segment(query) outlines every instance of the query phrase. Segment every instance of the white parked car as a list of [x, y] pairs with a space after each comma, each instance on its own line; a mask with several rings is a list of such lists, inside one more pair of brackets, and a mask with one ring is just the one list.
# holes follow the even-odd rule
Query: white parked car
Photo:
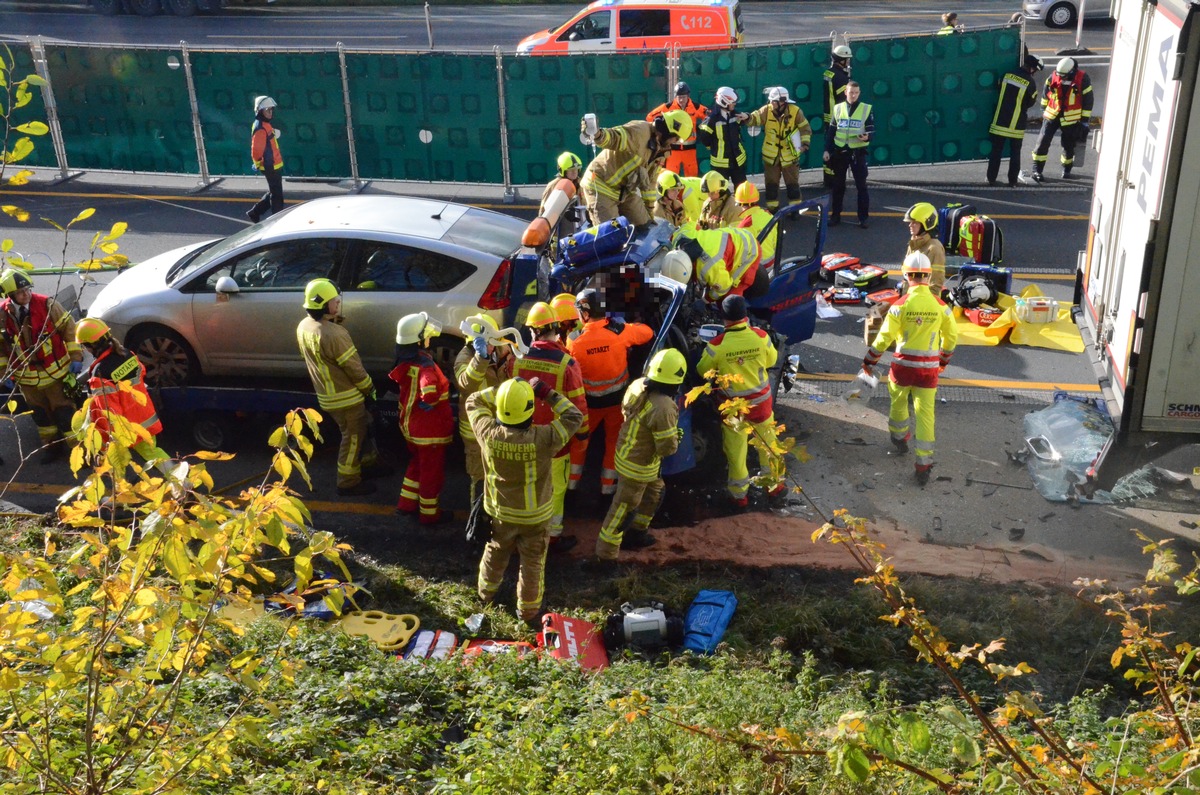
[[[1024, 0], [1023, 5], [1023, 16], [1028, 20], [1043, 21], [1046, 26], [1053, 28], [1065, 28], [1075, 26], [1078, 20], [1079, 10], [1082, 0]], [[1084, 8], [1085, 20], [1103, 20], [1111, 18], [1111, 0], [1087, 0]]]

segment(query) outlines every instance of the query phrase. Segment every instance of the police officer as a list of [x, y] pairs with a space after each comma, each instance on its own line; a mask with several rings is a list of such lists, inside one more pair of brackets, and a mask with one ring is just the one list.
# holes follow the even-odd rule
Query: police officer
[[700, 177], [682, 177], [665, 169], [660, 171], [656, 180], [659, 192], [654, 211], [654, 216], [667, 221], [675, 227], [699, 223], [705, 199], [702, 181]]
[[[674, 86], [674, 99], [655, 108], [647, 115], [646, 121], [651, 122], [666, 113], [675, 110], [682, 110], [692, 117], [694, 128], [698, 126], [710, 112], [708, 108], [692, 101], [690, 97], [690, 89], [687, 83], [680, 81]], [[667, 171], [689, 177], [698, 177], [698, 164], [696, 150], [696, 139], [694, 133], [686, 139], [672, 143], [663, 168]]]
[[903, 220], [907, 225], [910, 236], [906, 247], [905, 258], [916, 251], [924, 254], [930, 263], [932, 272], [928, 283], [932, 293], [938, 297], [946, 279], [946, 255], [945, 248], [936, 235], [938, 223], [938, 213], [934, 205], [926, 202], [920, 202], [911, 206], [906, 212]]
[[707, 197], [702, 206], [698, 227], [702, 229], [717, 229], [735, 224], [741, 212], [732, 193], [732, 187], [726, 177], [714, 170], [705, 174], [702, 185]]
[[690, 258], [695, 276], [704, 293], [705, 301], [718, 304], [727, 294], [742, 295], [752, 299], [765, 295], [769, 288], [769, 276], [760, 266], [761, 248], [754, 233], [750, 229], [731, 227], [713, 230], [698, 230], [691, 227], [683, 227], [674, 234], [674, 246]]
[[928, 258], [918, 251], [906, 256], [901, 270], [909, 287], [904, 295], [892, 305], [862, 364], [863, 369], [869, 376], [884, 352], [894, 344], [895, 352], [890, 368], [889, 383], [890, 406], [889, 429], [892, 442], [901, 454], [906, 453], [911, 439], [909, 403], [911, 397], [916, 418], [916, 449], [915, 478], [922, 487], [929, 481], [935, 448], [935, 406], [939, 373], [945, 369], [957, 344], [957, 328], [951, 309], [930, 291], [929, 282], [931, 268]]
[[657, 352], [649, 362], [646, 376], [633, 381], [625, 393], [620, 407], [624, 418], [617, 446], [616, 469], [618, 476], [615, 496], [602, 524], [595, 548], [597, 568], [616, 560], [621, 548], [641, 548], [654, 544], [648, 528], [661, 502], [664, 486], [660, 473], [662, 459], [676, 452], [679, 437], [676, 395], [686, 375], [687, 363], [682, 353], [673, 347]]
[[798, 202], [802, 199], [799, 185], [800, 159], [809, 150], [812, 131], [809, 123], [803, 112], [790, 98], [787, 89], [781, 85], [768, 89], [768, 104], [751, 113], [746, 124], [763, 128], [762, 155], [767, 209], [773, 211], [779, 207], [779, 182], [781, 175], [784, 181], [789, 204]]
[[459, 393], [459, 432], [464, 444], [465, 466], [470, 482], [469, 492], [470, 502], [474, 505], [484, 474], [482, 456], [479, 445], [471, 428], [466, 408], [466, 402], [471, 395], [484, 388], [497, 387], [502, 383], [511, 349], [510, 345], [494, 338], [489, 339], [489, 332], [498, 332], [498, 324], [490, 315], [481, 314], [468, 317], [465, 322], [467, 326], [466, 343], [457, 356], [454, 365], [455, 380]]
[[0, 373], [5, 373], [15, 382], [31, 412], [42, 447], [40, 463], [48, 464], [62, 457], [66, 447], [61, 441], [71, 433], [75, 405], [64, 390], [75, 389], [75, 376], [71, 368], [79, 369], [83, 353], [75, 338], [76, 327], [73, 318], [54, 298], [33, 292], [33, 284], [25, 274], [11, 268], [0, 274], [0, 292], [5, 296], [0, 303]]
[[760, 249], [760, 268], [769, 273], [770, 269], [774, 262], [779, 228], [774, 228], [766, 238], [762, 240], [762, 233], [774, 216], [757, 205], [760, 197], [757, 187], [747, 181], [738, 186], [735, 192], [735, 197], [740, 213], [736, 226], [751, 231], [759, 241]]
[[[614, 465], [618, 436], [622, 421], [622, 397], [630, 380], [628, 365], [629, 350], [633, 347], [650, 343], [655, 335], [650, 326], [606, 316], [600, 292], [589, 287], [576, 295], [576, 307], [583, 322], [583, 328], [579, 335], [568, 343], [568, 351], [578, 361], [583, 379], [588, 411], [589, 439], [603, 426], [605, 445], [600, 479], [602, 495], [612, 495], [617, 489], [617, 472]], [[588, 444], [586, 439], [572, 446], [569, 488], [576, 488], [582, 476]]]
[[1061, 141], [1062, 151], [1060, 159], [1063, 168], [1062, 176], [1065, 180], [1071, 177], [1076, 146], [1086, 139], [1094, 102], [1094, 96], [1090, 78], [1077, 64], [1073, 58], [1067, 57], [1059, 61], [1053, 74], [1046, 80], [1041, 101], [1044, 106], [1043, 123], [1033, 154], [1033, 180], [1041, 183], [1050, 145], [1056, 132], [1062, 129]]
[[1037, 92], [1032, 79], [1042, 67], [1040, 59], [1026, 53], [1021, 69], [1007, 71], [999, 82], [1000, 92], [989, 131], [991, 147], [986, 174], [988, 185], [997, 186], [997, 179], [1006, 142], [1009, 150], [1009, 163], [1007, 182], [1010, 187], [1015, 187], [1019, 181], [1020, 155], [1027, 122], [1026, 114], [1037, 98]]
[[[691, 117], [683, 110], [667, 111], [652, 122], [634, 120], [619, 127], [600, 129], [593, 134], [594, 143], [601, 150], [587, 166], [581, 182], [581, 191], [592, 222], [597, 225], [623, 214], [635, 226], [650, 224], [651, 211], [657, 196], [655, 179], [672, 143], [688, 139], [692, 134], [694, 127]], [[588, 134], [586, 120], [583, 124], [584, 133]]]
[[277, 102], [269, 96], [258, 96], [254, 103], [255, 119], [252, 125], [251, 148], [252, 163], [255, 169], [265, 176], [269, 189], [258, 202], [246, 213], [246, 217], [253, 223], [260, 221], [265, 215], [277, 213], [283, 210], [284, 206], [282, 175], [283, 161], [278, 143], [279, 133], [273, 126], [273, 117]]
[[741, 140], [742, 123], [748, 118], [748, 114], [735, 112], [738, 99], [737, 93], [732, 87], [724, 86], [718, 89], [715, 96], [715, 106], [697, 128], [697, 139], [708, 148], [710, 153], [710, 167], [736, 186], [746, 179], [747, 154]]
[[[485, 511], [492, 519], [492, 533], [480, 561], [477, 592], [484, 604], [491, 602], [499, 590], [513, 550], [521, 556], [517, 589], [517, 608], [519, 616], [535, 629], [543, 600], [545, 560], [549, 542], [547, 527], [552, 511], [551, 461], [556, 452], [565, 446], [584, 420], [581, 412], [568, 399], [537, 378], [530, 383], [518, 378], [505, 381], [498, 389], [489, 387], [474, 394], [467, 401], [468, 418], [481, 447], [486, 471], [484, 502]], [[553, 420], [544, 424], [534, 424], [535, 397], [549, 407]]]
[[[823, 74], [823, 78], [825, 89], [823, 97], [823, 121], [827, 130], [831, 123], [833, 108], [845, 100], [845, 88], [850, 80], [852, 51], [849, 46], [843, 44], [832, 47], [830, 66]], [[833, 187], [833, 169], [827, 161], [824, 165], [824, 187]]]
[[320, 408], [335, 420], [341, 435], [337, 464], [337, 492], [339, 496], [355, 496], [373, 493], [376, 487], [362, 478], [385, 474], [384, 470], [374, 468], [377, 458], [375, 442], [369, 433], [369, 421], [366, 401], [375, 401], [375, 390], [372, 380], [365, 370], [349, 332], [341, 325], [341, 295], [335, 284], [327, 279], [314, 279], [306, 285], [303, 305], [308, 315], [297, 327], [297, 341], [316, 392]]
[[421, 525], [436, 525], [443, 519], [439, 504], [440, 492], [445, 482], [445, 451], [453, 439], [454, 419], [449, 401], [450, 381], [426, 349], [432, 339], [440, 334], [441, 326], [424, 312], [404, 316], [397, 324], [395, 365], [389, 376], [399, 390], [398, 406], [399, 426], [406, 442], [409, 459], [397, 505], [397, 512], [410, 514], [417, 513]]
[[846, 100], [834, 107], [831, 122], [826, 129], [823, 160], [833, 169], [832, 200], [830, 226], [837, 226], [840, 222], [846, 188], [846, 170], [850, 169], [854, 178], [858, 203], [857, 211], [860, 228], [869, 227], [869, 195], [866, 182], [868, 174], [867, 149], [874, 133], [874, 121], [872, 105], [860, 101], [860, 88], [857, 82], [851, 81], [846, 84]]

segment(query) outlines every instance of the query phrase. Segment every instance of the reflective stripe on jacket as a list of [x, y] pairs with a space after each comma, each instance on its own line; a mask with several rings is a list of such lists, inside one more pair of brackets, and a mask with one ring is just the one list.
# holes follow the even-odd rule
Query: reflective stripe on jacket
[[874, 131], [874, 123], [872, 105], [859, 101], [852, 107], [846, 102], [839, 103], [834, 109], [830, 129], [832, 140], [832, 148], [837, 149], [859, 149], [869, 146], [870, 140], [859, 140], [858, 135], [872, 135]]
[[1082, 70], [1078, 70], [1075, 76], [1070, 82], [1064, 83], [1061, 76], [1056, 72], [1046, 80], [1041, 103], [1045, 106], [1043, 118], [1047, 120], [1059, 119], [1061, 126], [1065, 127], [1089, 120], [1092, 114], [1094, 98], [1090, 77]]
[[697, 129], [697, 139], [710, 150], [710, 165], [714, 168], [729, 168], [732, 162], [740, 166], [745, 165], [747, 158], [746, 151], [741, 141], [741, 123], [731, 120], [729, 111], [722, 108], [713, 108]]
[[794, 132], [800, 132], [801, 144], [809, 144], [811, 140], [812, 130], [809, 122], [800, 108], [789, 101], [782, 118], [775, 113], [770, 103], [753, 112], [746, 124], [763, 127], [762, 159], [764, 164], [777, 162], [786, 166], [797, 162], [801, 153], [792, 144], [791, 137]]
[[389, 378], [396, 383], [399, 389], [398, 409], [400, 429], [406, 440], [415, 445], [449, 444], [452, 440], [454, 424], [452, 411], [449, 402], [450, 383], [434, 359], [427, 352], [419, 351], [413, 359], [399, 362], [389, 374]]
[[761, 250], [752, 230], [738, 227], [727, 227], [714, 230], [696, 230], [695, 237], [704, 254], [695, 264], [696, 278], [705, 288], [705, 298], [710, 302], [718, 301], [731, 292], [740, 294], [753, 282], [761, 255]]
[[[538, 377], [573, 403], [583, 414], [581, 432], [585, 433], [589, 430], [586, 398], [581, 371], [578, 363], [557, 341], [537, 340], [532, 343], [528, 352], [525, 356], [513, 360], [509, 371], [513, 377], [521, 377], [528, 381]], [[553, 421], [555, 414], [550, 405], [541, 399], [536, 399], [533, 419], [534, 425], [546, 425]]]
[[914, 238], [910, 238], [907, 244], [906, 255], [915, 252], [923, 253], [930, 261], [933, 274], [932, 283], [941, 284], [945, 283], [946, 269], [946, 251], [941, 241], [928, 233], [924, 232]]
[[92, 400], [89, 406], [89, 421], [102, 435], [105, 443], [111, 438], [113, 414], [120, 416], [132, 424], [140, 426], [152, 437], [162, 432], [162, 426], [144, 382], [146, 369], [134, 354], [129, 354], [124, 360], [118, 360], [114, 354], [115, 349], [111, 347], [96, 358], [88, 369], [87, 380]]
[[[600, 129], [594, 138], [596, 146], [602, 149], [588, 165], [581, 181], [581, 187], [616, 200], [620, 198], [623, 186], [628, 181], [639, 184], [643, 191], [650, 187], [646, 182], [656, 176], [659, 162], [665, 158], [665, 150], [660, 152], [656, 146], [651, 123], [635, 120], [618, 127]], [[643, 169], [643, 174], [638, 174], [638, 169]]]
[[654, 333], [650, 326], [639, 323], [621, 323], [616, 331], [611, 321], [606, 318], [585, 323], [581, 332], [568, 343], [568, 351], [579, 363], [588, 407], [601, 408], [618, 405], [629, 382], [628, 353], [631, 347], [648, 343], [653, 339]]
[[[740, 217], [738, 228], [748, 229], [758, 240], [762, 232], [773, 218], [773, 214], [756, 205], [742, 209]], [[760, 252], [760, 264], [766, 266], [774, 261], [776, 251], [778, 235], [778, 224], [765, 239], [759, 240]]]
[[724, 332], [706, 346], [696, 369], [702, 375], [714, 369], [721, 375], [736, 375], [741, 377], [741, 382], [731, 384], [722, 391], [731, 398], [740, 398], [746, 400], [752, 408], [746, 418], [752, 422], [762, 422], [772, 415], [773, 405], [768, 371], [777, 361], [777, 352], [766, 332], [750, 325], [746, 319], [727, 326]]
[[261, 172], [266, 171], [268, 165], [274, 170], [279, 170], [284, 166], [274, 129], [271, 123], [263, 119], [256, 118], [252, 125], [251, 150], [253, 164], [255, 169]]
[[711, 196], [705, 199], [701, 210], [699, 228], [712, 230], [735, 225], [740, 217], [740, 210], [732, 191], [714, 201]]
[[682, 188], [681, 200], [673, 202], [664, 194], [657, 199], [654, 215], [667, 221], [677, 228], [689, 223], [696, 223], [700, 221], [705, 199], [702, 187], [702, 179], [698, 177], [679, 177]]
[[1009, 72], [1000, 79], [1000, 91], [989, 133], [1010, 138], [1020, 138], [1024, 136], [1027, 120], [1025, 115], [1037, 98], [1032, 81], [1027, 73]]
[[18, 385], [33, 387], [43, 387], [66, 378], [72, 361], [80, 361], [82, 357], [80, 346], [75, 340], [75, 322], [69, 313], [55, 300], [44, 295], [32, 293], [27, 307], [28, 312], [23, 322], [18, 325], [17, 318], [20, 306], [8, 296], [0, 304], [0, 311], [3, 315], [4, 340], [0, 345], [0, 370], [7, 371]]
[[307, 316], [297, 326], [297, 340], [317, 395], [319, 406], [324, 409], [343, 409], [362, 402], [374, 392], [373, 382], [365, 370], [349, 333], [344, 327], [328, 319], [319, 321]]
[[691, 118], [693, 122], [693, 134], [684, 141], [680, 142], [680, 148], [689, 147], [694, 147], [696, 142], [695, 130], [709, 113], [709, 108], [691, 101], [690, 96], [682, 106], [677, 97], [669, 103], [662, 104], [653, 109], [646, 117], [646, 122], [652, 122], [667, 112], [674, 110], [684, 110]]
[[850, 74], [848, 70], [836, 64], [832, 64], [823, 74], [823, 78], [825, 86], [825, 93], [823, 99], [823, 120], [827, 126], [831, 122], [833, 108], [845, 100], [845, 89], [850, 79]]
[[464, 440], [474, 440], [474, 435], [467, 415], [466, 406], [467, 399], [476, 392], [487, 387], [498, 387], [505, 377], [500, 367], [489, 359], [483, 359], [477, 355], [469, 341], [457, 356], [454, 365], [455, 379], [459, 395], [459, 413], [458, 424], [460, 435]]
[[616, 442], [615, 469], [622, 477], [641, 482], [652, 481], [659, 477], [662, 459], [674, 453], [678, 445], [678, 407], [675, 400], [666, 394], [648, 390], [645, 377], [632, 382], [625, 393], [622, 403], [623, 422]]
[[927, 284], [911, 285], [908, 292], [892, 305], [875, 340], [871, 344], [867, 359], [869, 364], [874, 365], [889, 347], [895, 345], [895, 354], [890, 371], [891, 380], [901, 386], [932, 388], [937, 386], [939, 369], [948, 363], [957, 344], [957, 326], [950, 307], [934, 296]]

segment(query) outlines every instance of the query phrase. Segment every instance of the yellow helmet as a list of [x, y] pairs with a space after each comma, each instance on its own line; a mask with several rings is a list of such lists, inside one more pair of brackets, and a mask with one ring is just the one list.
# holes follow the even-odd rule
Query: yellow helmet
[[582, 168], [582, 161], [578, 156], [571, 152], [564, 152], [557, 157], [558, 175], [565, 178], [567, 172], [573, 168]]
[[534, 390], [528, 382], [521, 378], [514, 378], [506, 381], [497, 389], [496, 398], [497, 414], [501, 422], [506, 425], [518, 425], [530, 419], [534, 411]]
[[915, 251], [906, 256], [902, 266], [902, 272], [904, 275], [915, 274], [928, 274], [932, 273], [932, 267], [929, 258], [923, 252]]
[[21, 289], [32, 288], [32, 282], [25, 274], [18, 270], [7, 268], [0, 275], [0, 294], [6, 296], [10, 296]]
[[489, 315], [483, 314], [469, 316], [465, 321], [466, 327], [466, 334], [469, 339], [473, 339], [478, 336], [485, 335], [490, 331], [495, 332], [499, 330], [497, 321]]
[[80, 344], [94, 344], [110, 333], [110, 328], [105, 322], [97, 318], [85, 317], [76, 324], [75, 337], [75, 341]]
[[921, 202], [915, 204], [908, 209], [904, 217], [904, 222], [907, 223], [915, 222], [921, 224], [923, 228], [926, 232], [930, 232], [937, 228], [938, 216], [937, 209], [931, 204], [927, 202]]
[[680, 186], [681, 182], [678, 174], [667, 169], [661, 169], [658, 174], [656, 181], [660, 196]]
[[729, 188], [728, 180], [721, 174], [715, 171], [711, 171], [705, 174], [702, 184], [703, 189], [706, 193], [721, 192], [723, 193], [728, 192]]
[[746, 181], [737, 186], [735, 193], [735, 199], [737, 203], [745, 205], [752, 205], [758, 203], [760, 196], [758, 189], [750, 182]]
[[692, 136], [694, 129], [694, 123], [691, 117], [686, 111], [677, 109], [664, 113], [661, 117], [666, 125], [667, 130], [681, 141], [685, 141]]
[[674, 348], [665, 348], [654, 355], [648, 364], [647, 371], [647, 378], [652, 381], [664, 384], [677, 385], [683, 382], [687, 369], [686, 359], [681, 352]]
[[581, 319], [579, 311], [576, 306], [576, 297], [568, 293], [562, 293], [557, 295], [551, 300], [549, 304], [554, 311], [556, 321], [561, 322], [578, 321]]
[[304, 309], [319, 310], [324, 309], [329, 301], [339, 296], [340, 292], [335, 284], [327, 278], [312, 279], [306, 286], [305, 291]]
[[540, 329], [557, 322], [554, 309], [548, 304], [544, 302], [537, 302], [531, 308], [526, 319], [526, 325], [531, 328], [536, 329]]

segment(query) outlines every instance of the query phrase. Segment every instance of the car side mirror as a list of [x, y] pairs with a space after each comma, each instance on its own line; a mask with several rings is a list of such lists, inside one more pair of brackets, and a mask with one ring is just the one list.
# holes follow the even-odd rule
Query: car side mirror
[[228, 276], [222, 276], [216, 281], [215, 289], [218, 294], [236, 294], [240, 292], [240, 287], [234, 279]]

